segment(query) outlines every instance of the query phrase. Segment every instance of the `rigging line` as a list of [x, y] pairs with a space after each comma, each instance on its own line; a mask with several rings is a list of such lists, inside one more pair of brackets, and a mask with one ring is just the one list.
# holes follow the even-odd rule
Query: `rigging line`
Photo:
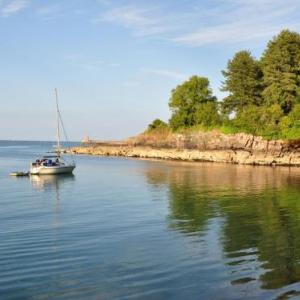
[[[62, 126], [63, 132], [64, 135], [67, 142], [70, 143], [65, 127], [62, 119], [60, 111], [58, 111], [58, 116]], [[71, 158], [73, 163], [75, 163], [74, 155], [71, 153], [70, 152]], [[68, 148], [70, 148], [69, 145]]]

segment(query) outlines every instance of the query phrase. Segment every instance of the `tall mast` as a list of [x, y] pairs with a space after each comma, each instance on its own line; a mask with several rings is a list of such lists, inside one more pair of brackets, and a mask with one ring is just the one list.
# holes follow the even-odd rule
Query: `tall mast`
[[58, 93], [56, 87], [55, 90], [56, 105], [57, 123], [57, 154], [60, 155], [60, 116], [58, 102]]

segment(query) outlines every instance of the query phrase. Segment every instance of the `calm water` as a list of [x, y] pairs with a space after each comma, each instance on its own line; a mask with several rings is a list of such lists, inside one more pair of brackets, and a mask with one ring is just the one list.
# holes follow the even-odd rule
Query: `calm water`
[[0, 142], [0, 299], [208, 299], [300, 299], [300, 169], [232, 166], [228, 165], [157, 162], [114, 158], [78, 157], [75, 176], [16, 178], [7, 176], [10, 171], [27, 169], [28, 162], [37, 154], [49, 148], [51, 144], [44, 143]]

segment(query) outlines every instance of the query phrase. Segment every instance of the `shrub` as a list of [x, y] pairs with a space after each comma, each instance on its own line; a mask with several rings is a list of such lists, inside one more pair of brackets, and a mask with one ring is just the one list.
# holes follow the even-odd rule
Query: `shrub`
[[164, 129], [168, 128], [168, 124], [163, 121], [159, 119], [155, 119], [152, 123], [148, 125], [148, 131], [156, 130], [160, 129]]

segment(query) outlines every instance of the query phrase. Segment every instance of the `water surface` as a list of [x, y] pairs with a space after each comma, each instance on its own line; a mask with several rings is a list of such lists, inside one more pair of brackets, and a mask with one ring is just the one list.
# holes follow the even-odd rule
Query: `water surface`
[[15, 170], [26, 170], [31, 159], [41, 152], [48, 150], [52, 143], [24, 142], [0, 142], [0, 299], [300, 299], [300, 169], [237, 166], [231, 165], [148, 161], [128, 159], [79, 156], [74, 176], [11, 178], [8, 173]]

